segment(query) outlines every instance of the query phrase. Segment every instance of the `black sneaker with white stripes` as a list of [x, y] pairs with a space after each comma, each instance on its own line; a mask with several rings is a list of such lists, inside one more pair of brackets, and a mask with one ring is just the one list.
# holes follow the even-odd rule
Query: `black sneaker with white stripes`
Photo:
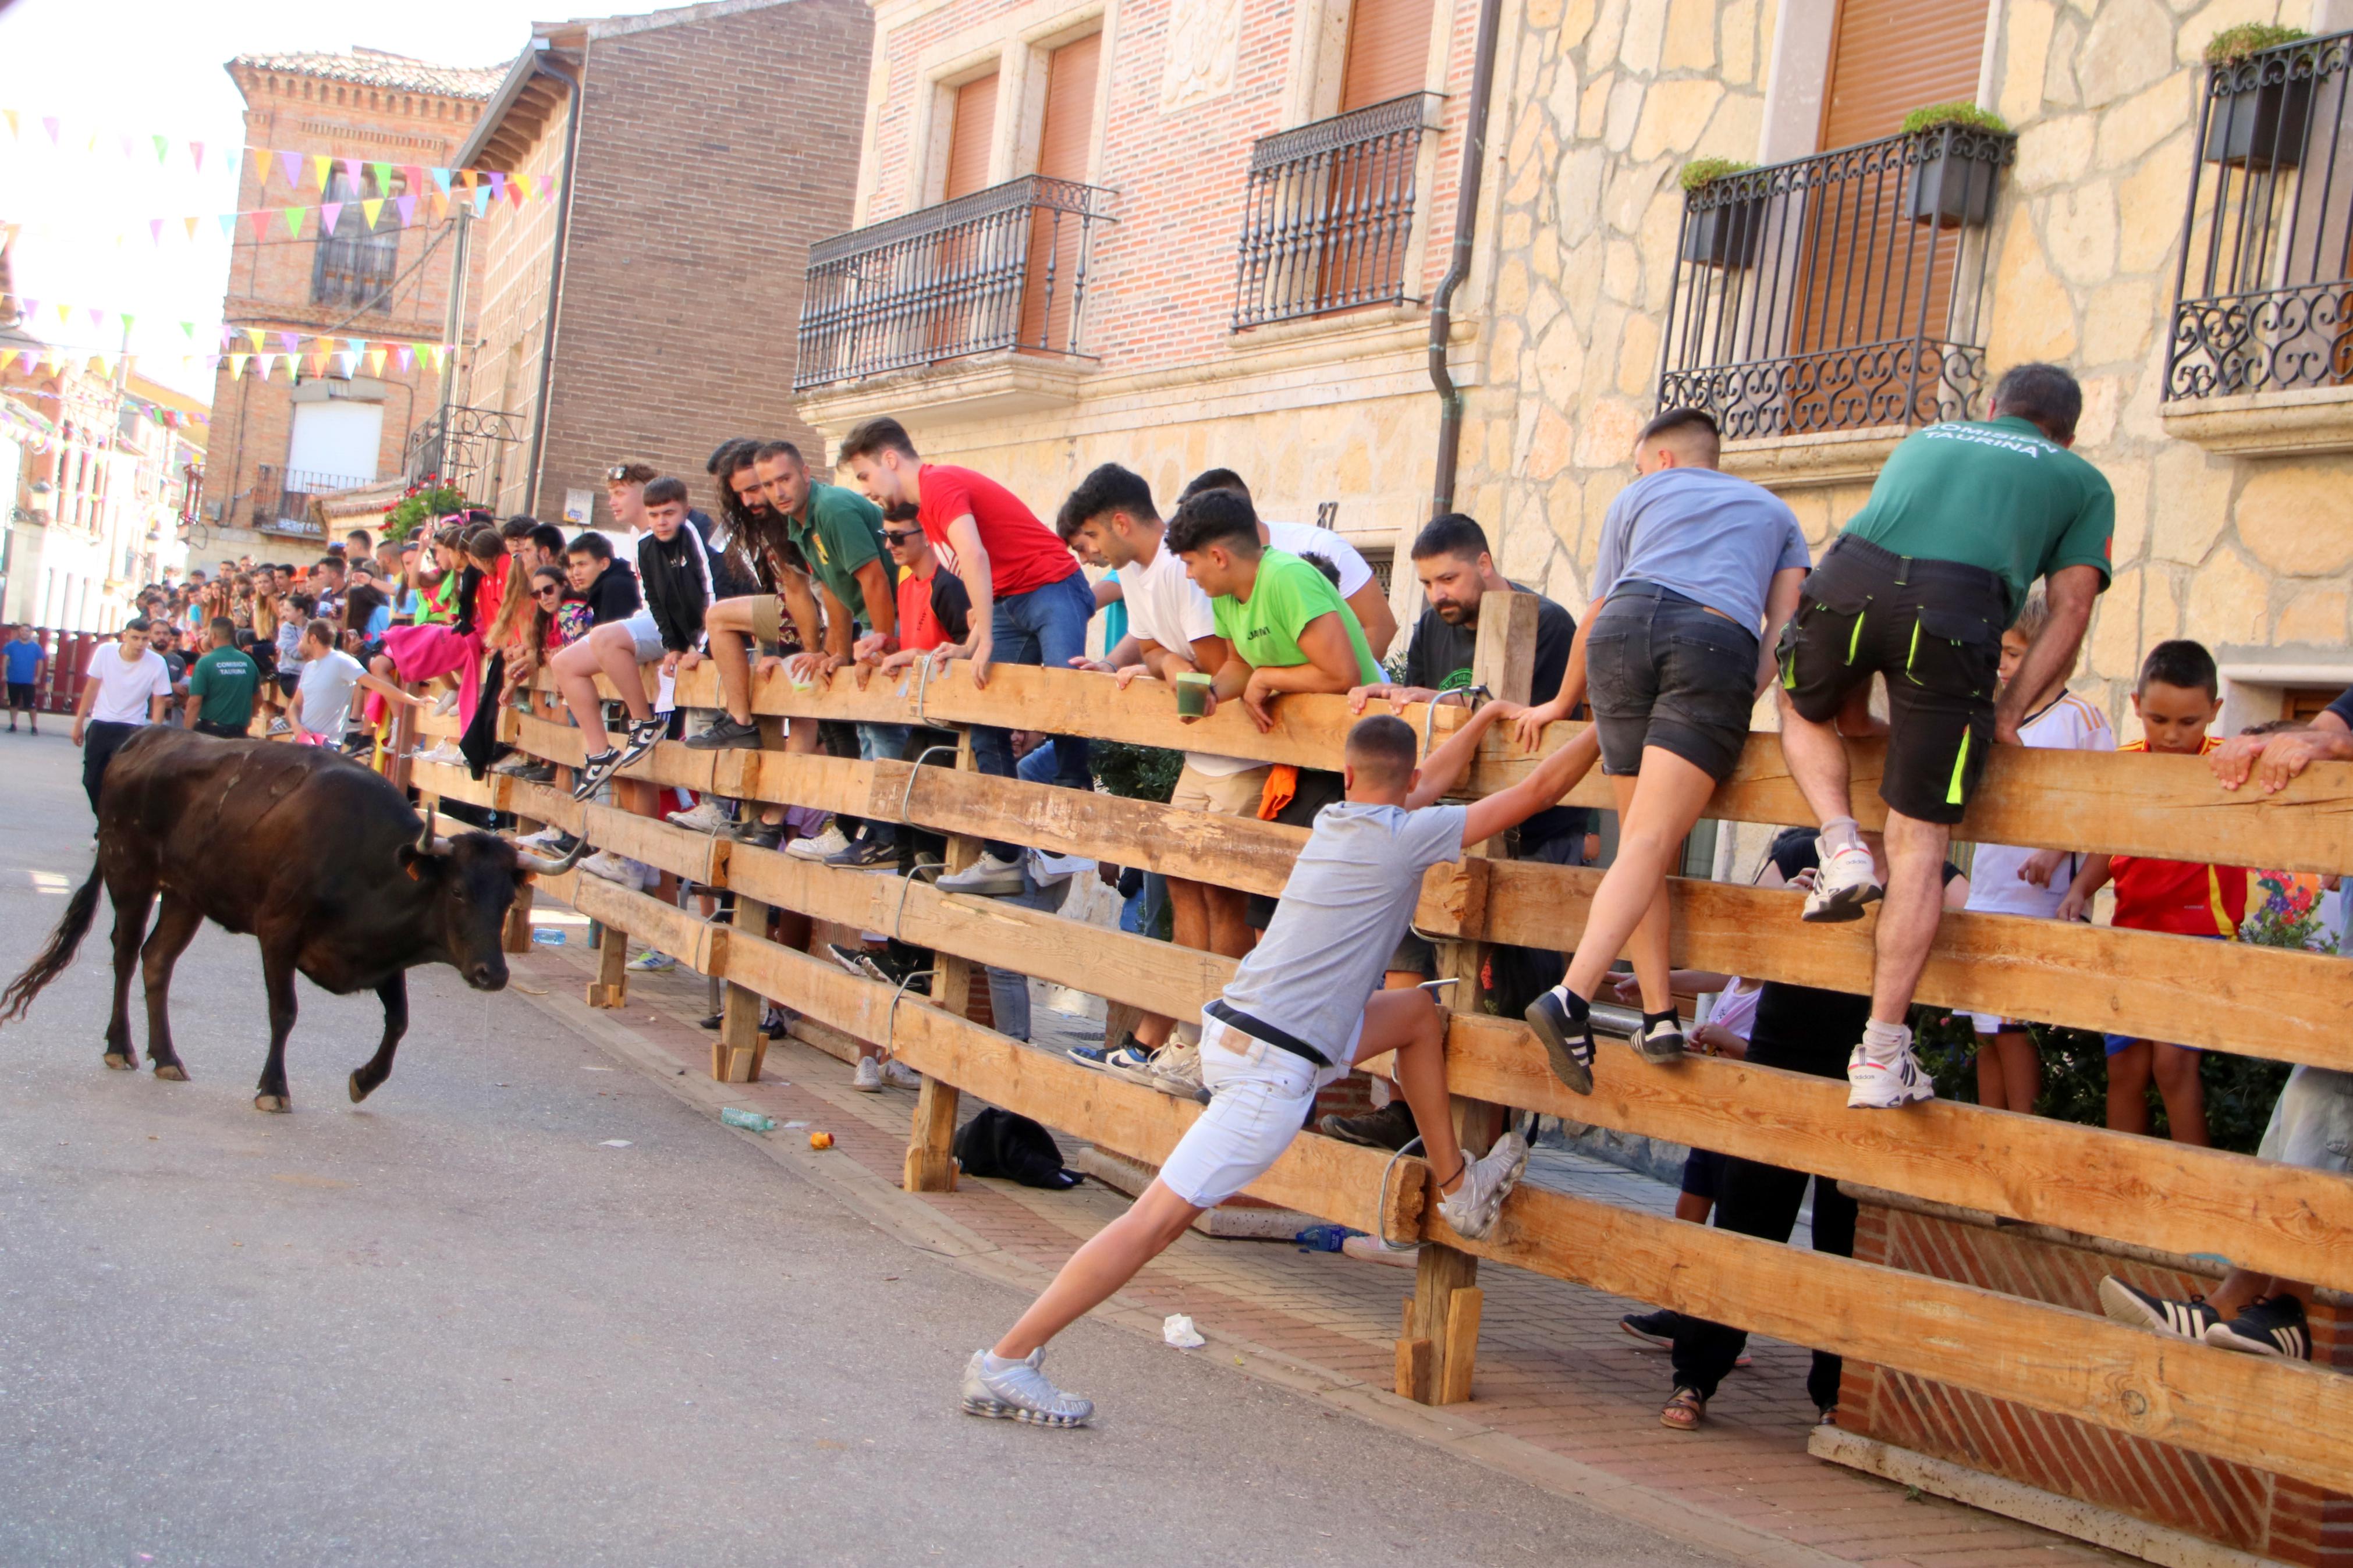
[[1658, 1014], [1643, 1012], [1641, 1028], [1630, 1042], [1641, 1059], [1653, 1065], [1670, 1065], [1682, 1059], [1686, 1050], [1686, 1041], [1677, 1013], [1671, 1009]]
[[2111, 1275], [2103, 1279], [2097, 1291], [2104, 1312], [2114, 1320], [2187, 1340], [2202, 1340], [2209, 1330], [2221, 1322], [2221, 1314], [2201, 1296], [2194, 1295], [2184, 1300], [2163, 1298], [2129, 1285]]
[[1576, 1093], [1589, 1094], [1593, 1087], [1592, 1068], [1596, 1055], [1588, 1006], [1583, 1000], [1557, 986], [1543, 993], [1525, 1009], [1524, 1016], [1546, 1049], [1548, 1060], [1556, 1076]]
[[2259, 1300], [2228, 1321], [2212, 1323], [2202, 1332], [2205, 1344], [2256, 1355], [2309, 1361], [2311, 1352], [2310, 1339], [2303, 1304], [2295, 1297], [2284, 1293]]

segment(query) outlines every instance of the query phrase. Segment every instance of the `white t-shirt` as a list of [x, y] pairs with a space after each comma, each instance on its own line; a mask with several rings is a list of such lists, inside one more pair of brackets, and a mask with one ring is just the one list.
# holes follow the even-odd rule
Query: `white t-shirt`
[[1301, 557], [1312, 553], [1329, 559], [1339, 571], [1338, 591], [1344, 599], [1353, 595], [1375, 576], [1370, 565], [1357, 550], [1334, 531], [1311, 524], [1268, 521], [1270, 546]]
[[[1131, 634], [1189, 658], [1193, 639], [1218, 635], [1211, 602], [1187, 574], [1183, 559], [1163, 543], [1148, 566], [1133, 564], [1123, 569], [1120, 580]], [[1186, 764], [1204, 775], [1225, 778], [1263, 764], [1246, 760], [1189, 752], [1185, 753]]]
[[[1995, 844], [1978, 844], [1969, 872], [1970, 891], [1966, 906], [1968, 910], [2052, 918], [2083, 861], [2080, 854], [2069, 854], [2053, 871], [2048, 888], [2021, 879], [2018, 872], [2037, 850]], [[2105, 715], [2083, 698], [2068, 692], [2020, 724], [2021, 743], [2031, 748], [2116, 752], [2118, 742]]]
[[352, 656], [336, 649], [304, 664], [298, 686], [301, 724], [305, 731], [324, 735], [332, 742], [341, 742], [352, 693], [364, 668]]
[[111, 642], [93, 650], [86, 666], [85, 676], [98, 683], [98, 692], [90, 713], [90, 721], [139, 725], [151, 723], [151, 699], [173, 695], [167, 664], [153, 649], [143, 649], [136, 662], [123, 659], [120, 642]]

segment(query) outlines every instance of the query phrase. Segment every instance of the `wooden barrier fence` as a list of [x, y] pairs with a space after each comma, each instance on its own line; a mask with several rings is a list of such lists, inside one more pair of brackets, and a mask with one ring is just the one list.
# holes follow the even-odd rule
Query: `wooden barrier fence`
[[[1420, 1163], [1304, 1135], [1252, 1195], [1422, 1247], [1398, 1355], [1398, 1391], [1433, 1403], [1468, 1397], [1480, 1310], [1476, 1261], [1508, 1263], [2353, 1493], [2353, 1380], [2302, 1364], [2237, 1356], [1995, 1292], [1523, 1187], [1484, 1243], [1455, 1236], [1424, 1201]], [[925, 1077], [906, 1163], [909, 1186], [934, 1190], [954, 1181], [947, 1148], [959, 1089], [1156, 1165], [1198, 1108], [1020, 1046], [959, 1016], [969, 963], [992, 963], [1171, 1016], [1191, 1016], [1231, 973], [1231, 962], [1042, 912], [717, 840], [516, 779], [417, 763], [416, 787], [584, 834], [592, 843], [739, 898], [732, 929], [575, 871], [550, 891], [750, 997], [774, 998], [855, 1037], [882, 1043]], [[1524, 1025], [1460, 1005], [1450, 1026], [1449, 1071], [1468, 1142], [1493, 1130], [1501, 1107], [1562, 1116], [2172, 1253], [2208, 1254], [2340, 1290], [2353, 1287], [2353, 1179], [1947, 1100], [1876, 1115], [1847, 1111], [1842, 1083], [1702, 1057], [1660, 1069], [1606, 1042], [1588, 1098], [1561, 1087]], [[2317, 955], [2003, 916], [1949, 914], [1919, 991], [1921, 1001], [2353, 1069], [2353, 964]], [[1002, 838], [1257, 891], [1278, 891], [1303, 831], [976, 774], [965, 750], [956, 768], [662, 744], [628, 772], [636, 781], [842, 812], [951, 835], [960, 860], [979, 837]], [[2323, 872], [2353, 868], [2353, 764], [2318, 764], [2276, 797], [2224, 795], [2197, 760], [2003, 749], [1960, 837]], [[1340, 699], [1287, 697], [1265, 736], [1237, 709], [1180, 729], [1170, 693], [1148, 681], [1122, 693], [1100, 675], [999, 668], [980, 690], [961, 664], [947, 673], [797, 691], [777, 676], [754, 685], [760, 715], [954, 725], [985, 722], [1331, 767], [1352, 717]], [[1805, 926], [1794, 893], [1678, 879], [1674, 890], [1677, 963], [1771, 980], [1867, 991], [1871, 925]], [[1572, 947], [1599, 872], [1475, 858], [1431, 871], [1416, 918], [1460, 974], [1482, 943]], [[933, 1000], [893, 991], [764, 938], [768, 908], [895, 934], [942, 956]], [[1809, 821], [1763, 733], [1709, 813], [1743, 821]], [[565, 769], [582, 759], [578, 731], [543, 717], [510, 713], [510, 740]], [[760, 1068], [750, 1033], [730, 1028], [714, 1049], [714, 1073], [739, 1081]], [[1507, 783], [1527, 764], [1492, 733], [1469, 793]], [[711, 670], [680, 678], [681, 706], [716, 705]], [[615, 942], [591, 999], [617, 1002], [622, 979]], [[1415, 709], [1408, 721], [1441, 738], [1460, 718]], [[1482, 628], [1509, 626], [1514, 605], [1490, 598]], [[1481, 647], [1506, 684], [1509, 649]], [[1877, 804], [1860, 763], [1856, 805]], [[1605, 799], [1590, 778], [1569, 799]]]

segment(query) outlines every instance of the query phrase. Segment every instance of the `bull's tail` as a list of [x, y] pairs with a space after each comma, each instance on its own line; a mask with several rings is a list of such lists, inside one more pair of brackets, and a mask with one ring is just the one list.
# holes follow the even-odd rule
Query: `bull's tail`
[[20, 1017], [41, 991], [69, 965], [92, 923], [101, 889], [102, 878], [94, 864], [89, 877], [74, 894], [64, 915], [40, 955], [0, 994], [0, 1024]]

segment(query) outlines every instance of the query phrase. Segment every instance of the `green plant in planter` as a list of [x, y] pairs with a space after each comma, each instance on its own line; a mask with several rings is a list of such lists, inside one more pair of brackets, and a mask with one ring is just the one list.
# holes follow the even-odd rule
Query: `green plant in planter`
[[2218, 31], [2204, 48], [2204, 60], [2211, 66], [2238, 65], [2256, 53], [2310, 37], [2303, 27], [2250, 21]]
[[429, 477], [424, 483], [410, 487], [404, 498], [386, 512], [381, 530], [382, 535], [388, 540], [406, 540], [433, 518], [465, 510], [468, 503], [461, 491]]
[[1099, 784], [1108, 793], [1120, 797], [1165, 804], [1171, 798], [1184, 759], [1178, 751], [1097, 739], [1089, 745], [1089, 764]]
[[[1764, 224], [1767, 198], [1759, 195], [1716, 204], [1690, 213], [1684, 226], [1682, 253], [1683, 259], [1705, 266], [1732, 268], [1746, 268], [1754, 262]], [[1750, 163], [1709, 156], [1684, 164], [1679, 179], [1688, 196], [1714, 182], [1754, 169]]]
[[1995, 134], [2010, 134], [2011, 129], [1999, 114], [1963, 100], [1920, 107], [1906, 114], [1900, 125], [1901, 133], [1910, 135], [1947, 124], [1956, 124]]

